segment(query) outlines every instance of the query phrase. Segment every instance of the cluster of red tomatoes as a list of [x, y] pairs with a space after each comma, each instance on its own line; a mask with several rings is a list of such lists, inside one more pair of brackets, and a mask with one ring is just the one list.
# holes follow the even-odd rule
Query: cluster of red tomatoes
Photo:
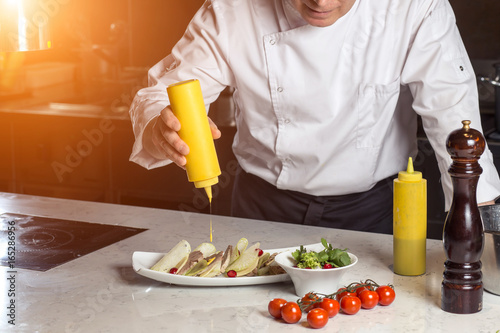
[[371, 309], [378, 305], [388, 306], [395, 300], [395, 293], [394, 288], [390, 285], [379, 285], [370, 279], [364, 282], [358, 283], [352, 283], [346, 287], [341, 288], [335, 293], [328, 295], [324, 295], [311, 292], [304, 296], [296, 302], [287, 302], [285, 299], [279, 298], [274, 299], [269, 302], [268, 309], [269, 313], [275, 318], [282, 319], [287, 323], [296, 323], [300, 321], [303, 313], [307, 313], [307, 321], [310, 327], [315, 328], [322, 328], [327, 324], [328, 320], [336, 315], [340, 312], [350, 315], [356, 314], [361, 308], [366, 309]]

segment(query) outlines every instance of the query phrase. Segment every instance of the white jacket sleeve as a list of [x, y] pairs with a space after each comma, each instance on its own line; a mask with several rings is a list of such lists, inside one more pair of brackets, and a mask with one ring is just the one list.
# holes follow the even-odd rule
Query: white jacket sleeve
[[[448, 211], [451, 205], [453, 189], [448, 169], [452, 161], [446, 150], [446, 139], [451, 132], [462, 127], [461, 120], [471, 120], [471, 127], [482, 131], [478, 100], [477, 85], [475, 75], [459, 33], [451, 6], [446, 0], [430, 0], [421, 2], [426, 5], [414, 16], [415, 35], [410, 48], [401, 78], [402, 83], [409, 86], [414, 98], [413, 107], [416, 112], [421, 115], [424, 129], [436, 154], [445, 196], [445, 207]], [[477, 199], [478, 203], [492, 200], [500, 195], [500, 180], [490, 151], [487, 147], [479, 162], [484, 171], [480, 177], [477, 193]]]
[[129, 111], [135, 139], [130, 160], [148, 169], [159, 167], [170, 163], [169, 159], [159, 160], [149, 154], [142, 145], [143, 134], [147, 124], [161, 112], [169, 103], [166, 87], [171, 84], [190, 79], [199, 79], [206, 106], [216, 100], [222, 90], [231, 83], [232, 76], [226, 61], [227, 49], [227, 39], [225, 35], [227, 30], [222, 24], [218, 16], [223, 15], [216, 12], [217, 7], [209, 5], [211, 1], [207, 1], [194, 16], [181, 40], [174, 46], [172, 53], [152, 67], [148, 73], [148, 87], [139, 90], [135, 96]]

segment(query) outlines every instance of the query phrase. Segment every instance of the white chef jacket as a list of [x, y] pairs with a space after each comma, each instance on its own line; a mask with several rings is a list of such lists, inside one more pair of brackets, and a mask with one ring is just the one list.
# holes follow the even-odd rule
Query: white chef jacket
[[[142, 133], [148, 122], [169, 104], [166, 88], [169, 84], [194, 78], [200, 81], [207, 108], [227, 85], [234, 88], [235, 114], [237, 129], [232, 149], [244, 171], [258, 176], [281, 189], [293, 190], [315, 195], [339, 195], [367, 191], [379, 181], [406, 169], [408, 157], [416, 155], [416, 113], [422, 116], [424, 128], [436, 153], [448, 209], [451, 203], [452, 186], [447, 170], [452, 162], [444, 147], [449, 132], [462, 127], [461, 120], [471, 120], [471, 127], [481, 130], [476, 83], [474, 74], [456, 26], [453, 12], [447, 0], [357, 0], [351, 10], [331, 26], [320, 28], [306, 24], [288, 0], [208, 0], [192, 19], [183, 37], [169, 54], [149, 71], [149, 86], [138, 92], [131, 107], [130, 112], [136, 139], [130, 160], [149, 169], [165, 165], [171, 161], [154, 159], [142, 146]], [[500, 181], [488, 148], [479, 161], [483, 169], [477, 195], [478, 202], [491, 200], [500, 194]]]

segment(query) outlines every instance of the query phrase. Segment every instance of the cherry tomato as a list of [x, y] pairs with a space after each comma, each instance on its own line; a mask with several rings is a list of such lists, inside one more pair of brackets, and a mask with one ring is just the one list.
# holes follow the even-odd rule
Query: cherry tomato
[[346, 296], [356, 296], [356, 293], [354, 292], [352, 292], [345, 288], [341, 288], [337, 291], [336, 300], [340, 302], [343, 297]]
[[379, 302], [379, 295], [376, 291], [370, 290], [364, 290], [359, 294], [359, 298], [361, 302], [361, 307], [364, 309], [371, 309], [375, 307]]
[[338, 301], [333, 299], [327, 298], [323, 298], [321, 302], [318, 303], [318, 307], [323, 309], [327, 311], [329, 319], [335, 316], [339, 312], [340, 306]]
[[284, 304], [281, 310], [282, 319], [286, 322], [291, 324], [296, 323], [301, 319], [302, 315], [302, 313], [299, 306], [296, 302], [286, 302], [288, 303]]
[[324, 327], [327, 323], [329, 318], [326, 310], [321, 308], [314, 308], [308, 313], [307, 317], [307, 321], [310, 326], [315, 329]]
[[333, 265], [329, 263], [325, 263], [327, 264], [324, 264], [323, 269], [329, 269], [333, 268]]
[[302, 311], [306, 313], [307, 313], [312, 309], [313, 309], [318, 302], [319, 298], [316, 294], [312, 293], [307, 293], [306, 295], [302, 297], [301, 302]]
[[271, 300], [268, 305], [268, 310], [269, 312], [274, 318], [279, 319], [282, 317], [281, 314], [281, 307], [288, 302], [284, 299], [280, 298], [276, 298], [276, 299]]
[[169, 272], [171, 274], [176, 274], [178, 270], [176, 267], [174, 267], [170, 269]]
[[360, 295], [363, 291], [368, 290], [373, 290], [366, 286], [360, 286], [362, 287], [357, 287], [355, 290], [357, 296], [360, 297]]
[[237, 276], [237, 272], [233, 270], [231, 270], [227, 272], [227, 276], [231, 278], [233, 278]]
[[352, 296], [348, 295], [343, 297], [342, 298], [340, 302], [340, 307], [343, 312], [347, 314], [352, 315], [356, 314], [360, 309], [361, 307], [361, 303], [360, 299], [356, 296]]
[[383, 286], [379, 286], [376, 290], [379, 296], [379, 304], [385, 306], [389, 305], [394, 301], [395, 297], [395, 293], [394, 289], [389, 286], [385, 285]]

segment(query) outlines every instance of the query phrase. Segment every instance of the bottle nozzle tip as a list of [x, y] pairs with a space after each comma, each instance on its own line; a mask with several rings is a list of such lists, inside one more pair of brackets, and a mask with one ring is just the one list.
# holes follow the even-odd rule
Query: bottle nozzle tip
[[204, 188], [208, 197], [208, 198], [211, 203], [212, 199], [212, 190], [211, 186], [208, 186]]
[[412, 174], [414, 173], [414, 169], [412, 159], [412, 157], [409, 157], [407, 168], [407, 173]]

